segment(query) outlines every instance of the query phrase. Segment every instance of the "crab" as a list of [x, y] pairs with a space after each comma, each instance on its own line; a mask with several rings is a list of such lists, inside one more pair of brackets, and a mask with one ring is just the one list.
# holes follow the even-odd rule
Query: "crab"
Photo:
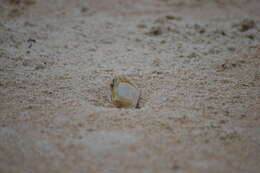
[[119, 76], [115, 76], [112, 82], [111, 87], [112, 96], [111, 97], [112, 102], [116, 107], [121, 108], [137, 108], [139, 107], [138, 103], [140, 98], [141, 93], [140, 91], [135, 84], [128, 79], [127, 78], [126, 76], [122, 75], [117, 75]]

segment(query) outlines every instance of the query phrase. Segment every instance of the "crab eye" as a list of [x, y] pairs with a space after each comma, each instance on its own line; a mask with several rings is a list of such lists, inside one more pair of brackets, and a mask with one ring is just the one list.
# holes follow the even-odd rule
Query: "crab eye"
[[113, 79], [111, 85], [110, 83], [111, 88], [113, 88], [115, 83], [115, 79]]

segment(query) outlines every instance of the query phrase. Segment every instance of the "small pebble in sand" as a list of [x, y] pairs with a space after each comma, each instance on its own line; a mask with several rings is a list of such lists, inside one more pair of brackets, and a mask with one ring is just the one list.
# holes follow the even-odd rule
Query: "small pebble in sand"
[[112, 97], [112, 102], [116, 107], [121, 108], [137, 108], [138, 106], [139, 99], [140, 95], [140, 90], [136, 87], [137, 86], [124, 76], [122, 75], [117, 75], [113, 80], [112, 85], [111, 83]]
[[243, 19], [239, 25], [239, 31], [244, 32], [251, 29], [255, 27], [256, 24], [254, 20], [250, 19], [246, 19], [248, 18], [244, 19]]
[[232, 52], [234, 52], [236, 50], [235, 47], [231, 46], [228, 46], [227, 49]]
[[204, 28], [200, 25], [199, 24], [195, 24], [194, 27], [195, 30], [201, 34], [205, 33], [206, 32], [205, 28]]
[[160, 35], [164, 32], [162, 32], [162, 27], [158, 26], [153, 26], [147, 33], [147, 35], [156, 36]]
[[181, 17], [172, 15], [166, 15], [165, 18], [169, 20], [175, 20], [180, 21], [181, 19]]
[[36, 65], [35, 70], [41, 70], [45, 68], [45, 65], [41, 64], [37, 64], [39, 65]]

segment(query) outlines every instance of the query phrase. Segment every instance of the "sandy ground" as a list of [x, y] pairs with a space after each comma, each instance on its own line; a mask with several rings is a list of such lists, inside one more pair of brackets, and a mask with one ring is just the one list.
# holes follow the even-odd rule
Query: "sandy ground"
[[[170, 173], [174, 172], [187, 173], [209, 172], [214, 173], [258, 173], [260, 169], [260, 6], [260, 0], [87, 0], [0, 0], [0, 173], [143, 173]], [[110, 84], [115, 74], [125, 74], [138, 85], [142, 92], [139, 109], [119, 109], [110, 107]]]

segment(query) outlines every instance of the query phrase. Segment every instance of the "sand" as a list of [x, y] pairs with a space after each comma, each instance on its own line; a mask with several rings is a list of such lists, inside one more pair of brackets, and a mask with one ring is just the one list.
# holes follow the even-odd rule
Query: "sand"
[[[170, 173], [174, 172], [187, 173], [233, 173], [258, 173], [260, 169], [260, 24], [260, 1], [256, 0], [101, 0], [56, 0], [0, 0], [0, 173], [130, 173]], [[114, 75], [125, 74], [141, 89], [140, 109], [119, 109], [111, 106], [111, 96], [110, 85]]]

